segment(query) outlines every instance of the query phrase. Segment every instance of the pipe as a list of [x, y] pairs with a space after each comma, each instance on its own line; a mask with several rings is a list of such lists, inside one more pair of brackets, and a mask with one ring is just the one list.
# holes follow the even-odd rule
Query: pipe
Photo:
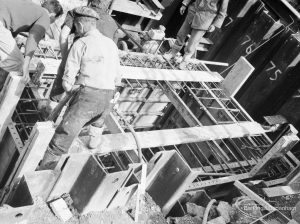
[[115, 111], [120, 118], [122, 119], [129, 130], [132, 134], [135, 140], [137, 146], [138, 152], [138, 156], [141, 164], [142, 162], [143, 164], [142, 151], [141, 144], [139, 139], [134, 129], [130, 123], [129, 125], [129, 123], [121, 114], [116, 108]]
[[209, 212], [212, 206], [216, 201], [215, 199], [212, 199], [208, 204], [205, 210], [203, 218], [202, 224], [207, 224], [207, 220], [208, 218]]

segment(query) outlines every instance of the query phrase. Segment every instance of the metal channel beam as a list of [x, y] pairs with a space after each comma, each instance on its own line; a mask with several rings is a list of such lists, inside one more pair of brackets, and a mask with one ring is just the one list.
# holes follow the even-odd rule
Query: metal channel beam
[[274, 211], [278, 210], [275, 208], [267, 202], [260, 197], [254, 192], [247, 187], [239, 181], [235, 181], [234, 186], [235, 186], [244, 193], [251, 199], [255, 201], [262, 206], [262, 207], [271, 212]]
[[21, 76], [16, 75], [16, 73], [11, 72], [8, 77], [0, 94], [0, 115], [1, 113], [0, 120], [0, 140], [1, 140], [10, 121], [13, 113], [19, 100], [25, 85], [24, 81], [23, 81]]
[[[192, 169], [193, 171], [202, 172], [200, 171], [207, 172], [222, 171], [224, 166], [225, 167], [226, 167], [225, 164], [221, 165], [216, 164], [218, 165], [213, 165], [213, 169], [211, 166], [205, 166], [202, 168], [194, 168]], [[249, 162], [252, 167], [258, 163], [254, 160], [247, 160], [249, 161], [244, 161], [228, 163], [227, 165], [232, 169], [239, 168], [240, 168], [242, 164], [242, 166], [245, 167], [249, 166]]]
[[192, 183], [187, 189], [186, 191], [197, 191], [209, 186], [211, 186], [223, 184], [233, 182], [237, 180], [241, 180], [245, 179], [250, 178], [249, 174], [247, 173], [243, 174], [233, 175], [231, 176], [218, 178], [216, 179], [209, 180], [197, 182]]
[[250, 173], [251, 176], [254, 176], [261, 171], [264, 167], [271, 159], [276, 157], [280, 157], [285, 154], [292, 149], [299, 140], [299, 138], [297, 135], [293, 134], [292, 135], [282, 136], [260, 160], [259, 160], [258, 164], [253, 167]]
[[[33, 129], [32, 133], [31, 133], [30, 137], [24, 146], [22, 152], [19, 157], [6, 183], [5, 187], [8, 188], [23, 176], [25, 173], [35, 171], [39, 163], [42, 159], [49, 143], [53, 136], [55, 131], [54, 127], [52, 122], [37, 122]], [[2, 192], [5, 194], [0, 195], [0, 202], [6, 197], [6, 192]]]

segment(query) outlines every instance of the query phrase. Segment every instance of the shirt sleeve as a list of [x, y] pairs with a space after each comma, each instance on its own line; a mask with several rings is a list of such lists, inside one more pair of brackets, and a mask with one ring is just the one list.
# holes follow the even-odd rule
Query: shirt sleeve
[[81, 64], [82, 57], [84, 54], [86, 50], [86, 46], [85, 45], [82, 41], [78, 40], [73, 45], [68, 55], [67, 61], [66, 62], [64, 74], [63, 79], [65, 81], [72, 85], [74, 85], [75, 81], [76, 81], [76, 77], [79, 73]]
[[67, 26], [69, 27], [71, 31], [70, 33], [75, 33], [74, 18], [74, 12], [75, 11], [71, 10], [69, 11], [68, 11], [66, 16], [65, 19], [64, 23], [62, 24], [61, 28], [63, 28], [63, 26]]
[[25, 49], [25, 56], [33, 56], [38, 44], [43, 37], [45, 36], [46, 30], [48, 30], [50, 27], [50, 20], [47, 14], [43, 14], [34, 24], [30, 30], [29, 33], [29, 37], [28, 37]]
[[115, 63], [116, 69], [115, 85], [116, 86], [121, 86], [121, 79], [122, 81], [121, 72], [121, 68], [119, 56], [119, 52], [117, 47], [115, 45], [115, 52], [116, 58], [115, 56], [116, 60], [115, 61], [116, 65]]
[[182, 3], [183, 5], [188, 6], [190, 4], [191, 0], [183, 0]]
[[218, 28], [222, 28], [221, 27], [227, 15], [227, 11], [229, 0], [222, 0], [222, 2], [219, 10], [218, 13], [215, 18], [212, 24], [213, 25]]

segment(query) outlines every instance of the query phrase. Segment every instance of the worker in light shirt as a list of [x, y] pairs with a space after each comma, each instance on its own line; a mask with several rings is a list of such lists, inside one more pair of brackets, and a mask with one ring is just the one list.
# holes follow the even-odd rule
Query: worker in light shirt
[[[0, 89], [1, 89], [9, 72], [19, 72], [19, 74], [23, 76], [25, 81], [29, 82], [29, 67], [30, 61], [33, 56], [38, 44], [45, 34], [46, 30], [50, 27], [50, 23], [54, 22], [63, 12], [62, 6], [60, 4], [57, 0], [46, 0], [42, 5], [42, 7], [34, 3], [30, 0], [0, 0], [0, 67], [2, 71], [0, 73]], [[15, 40], [13, 39], [21, 32], [30, 32], [25, 47], [25, 58], [19, 49]]]
[[[78, 35], [76, 32], [74, 24], [75, 9], [71, 9], [73, 10], [68, 11], [64, 22], [62, 28], [59, 41], [61, 50], [62, 60], [58, 70], [58, 73], [51, 90], [50, 97], [51, 100], [57, 102], [62, 98], [64, 91], [62, 84], [62, 78], [64, 71], [65, 65], [69, 50], [69, 45], [68, 38], [69, 40], [69, 35], [74, 34], [73, 43], [78, 39]], [[87, 0], [87, 6], [97, 12], [100, 19], [97, 22], [96, 26], [99, 31], [105, 36], [112, 39], [116, 44], [118, 40], [118, 27], [114, 19], [107, 13], [108, 7], [108, 0]]]
[[175, 57], [177, 53], [181, 50], [185, 43], [186, 38], [188, 34], [191, 34], [187, 45], [184, 50], [183, 64], [189, 60], [194, 54], [196, 50], [196, 48], [204, 34], [207, 32], [213, 32], [217, 28], [221, 28], [222, 25], [226, 16], [228, 4], [229, 0], [183, 0], [182, 5], [180, 9], [180, 14], [183, 15], [188, 7], [188, 12], [186, 17], [177, 35], [177, 39], [169, 52], [164, 55], [169, 59]]
[[62, 155], [67, 153], [73, 141], [79, 134], [82, 128], [91, 122], [90, 131], [90, 135], [89, 148], [95, 148], [99, 143], [103, 127], [105, 116], [109, 113], [111, 102], [114, 96], [115, 86], [121, 84], [120, 69], [120, 64], [117, 46], [111, 39], [106, 37], [99, 32], [96, 27], [96, 22], [99, 18], [98, 14], [89, 7], [81, 7], [75, 9], [75, 17], [74, 22], [76, 30], [80, 37], [73, 45], [70, 50], [66, 63], [62, 85], [66, 92], [70, 92], [75, 88], [79, 88], [75, 96], [71, 101], [69, 107], [66, 112], [61, 123], [57, 128], [43, 159], [39, 169], [53, 169]]

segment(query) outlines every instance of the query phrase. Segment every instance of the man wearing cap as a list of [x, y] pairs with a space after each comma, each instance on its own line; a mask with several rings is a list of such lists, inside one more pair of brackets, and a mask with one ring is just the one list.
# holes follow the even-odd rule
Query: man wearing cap
[[221, 28], [222, 25], [226, 16], [228, 4], [229, 0], [183, 0], [182, 5], [180, 9], [180, 14], [183, 15], [188, 7], [188, 12], [186, 17], [180, 29], [177, 34], [177, 38], [174, 45], [172, 47], [171, 51], [164, 55], [168, 58], [174, 57], [182, 48], [184, 46], [186, 37], [190, 33], [191, 35], [188, 41], [188, 43], [184, 50], [183, 63], [189, 60], [195, 52], [196, 48], [204, 34], [207, 32], [213, 32], [217, 28]]
[[[61, 84], [62, 82], [62, 78], [64, 71], [65, 64], [68, 54], [68, 48], [69, 44], [68, 42], [68, 38], [70, 34], [75, 34], [74, 41], [78, 40], [78, 35], [76, 32], [74, 24], [75, 9], [68, 11], [67, 15], [63, 24], [60, 36], [60, 41], [59, 39], [61, 49], [62, 61], [59, 67], [57, 77], [53, 85], [50, 95], [51, 100], [56, 101], [56, 102], [60, 100], [62, 95], [64, 91]], [[105, 36], [114, 40], [116, 44], [118, 40], [118, 27], [116, 23], [112, 17], [107, 13], [108, 7], [108, 0], [88, 0], [88, 6], [98, 13], [98, 15], [100, 18], [97, 22], [96, 26], [99, 31]]]
[[53, 169], [61, 155], [67, 153], [73, 141], [79, 134], [82, 128], [86, 125], [92, 123], [92, 128], [95, 126], [101, 130], [105, 117], [109, 112], [110, 106], [110, 102], [113, 98], [116, 85], [120, 84], [121, 80], [119, 69], [120, 65], [117, 46], [113, 41], [102, 34], [96, 29], [96, 20], [100, 18], [95, 11], [87, 7], [75, 8], [76, 15], [74, 21], [77, 33], [81, 36], [73, 45], [70, 50], [66, 63], [62, 86], [66, 92], [71, 92], [74, 86], [81, 86], [79, 90], [70, 103], [69, 107], [64, 116], [62, 121], [56, 130], [40, 166], [41, 169]]
[[[54, 22], [56, 18], [63, 13], [62, 7], [57, 0], [48, 0], [43, 3], [42, 7], [29, 0], [0, 0], [0, 68], [6, 72], [2, 71], [0, 75], [0, 89], [1, 89], [9, 72], [14, 71], [21, 72], [24, 77], [25, 81], [29, 81], [29, 64], [32, 57], [39, 42], [44, 37], [46, 30], [50, 27], [50, 22]], [[29, 32], [29, 36], [26, 43], [25, 50], [25, 60], [22, 54], [18, 48], [15, 40], [13, 39], [21, 32]]]

